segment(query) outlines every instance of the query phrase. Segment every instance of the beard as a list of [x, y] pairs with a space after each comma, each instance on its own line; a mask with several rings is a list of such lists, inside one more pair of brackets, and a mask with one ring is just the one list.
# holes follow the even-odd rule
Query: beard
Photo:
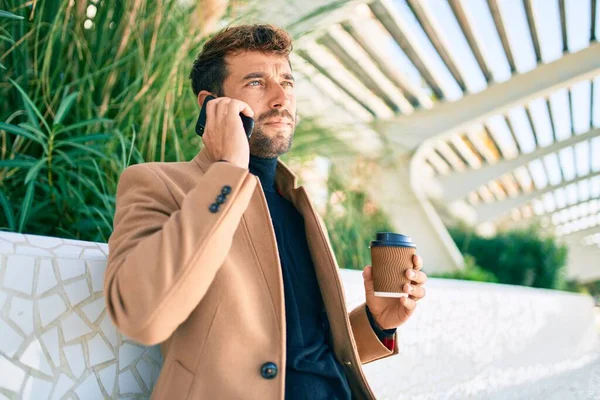
[[[280, 111], [276, 109], [270, 111], [259, 116], [251, 136], [249, 144], [250, 148], [250, 154], [256, 157], [263, 158], [275, 158], [288, 152], [292, 144], [295, 128], [295, 122], [298, 118], [293, 118], [287, 110]], [[286, 118], [292, 121], [291, 128], [277, 129], [267, 127], [260, 122], [275, 117]], [[275, 130], [269, 135], [265, 133], [264, 128]]]

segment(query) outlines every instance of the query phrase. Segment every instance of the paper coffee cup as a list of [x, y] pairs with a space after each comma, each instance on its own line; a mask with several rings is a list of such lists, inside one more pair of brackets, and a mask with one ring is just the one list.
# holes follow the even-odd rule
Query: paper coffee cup
[[416, 246], [410, 237], [400, 234], [385, 232], [377, 233], [376, 240], [372, 241], [370, 245], [371, 253], [372, 274], [374, 286], [374, 292], [375, 296], [384, 297], [406, 297], [409, 295], [402, 289], [406, 283], [410, 283], [410, 279], [405, 277], [406, 270], [414, 267], [412, 257], [416, 252]]

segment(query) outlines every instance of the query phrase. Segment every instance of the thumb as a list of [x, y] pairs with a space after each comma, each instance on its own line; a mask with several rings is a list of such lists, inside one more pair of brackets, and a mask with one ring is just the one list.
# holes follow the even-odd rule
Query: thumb
[[374, 290], [372, 275], [372, 267], [373, 266], [369, 265], [364, 268], [363, 272], [362, 276], [363, 275], [365, 291], [367, 295], [373, 294]]

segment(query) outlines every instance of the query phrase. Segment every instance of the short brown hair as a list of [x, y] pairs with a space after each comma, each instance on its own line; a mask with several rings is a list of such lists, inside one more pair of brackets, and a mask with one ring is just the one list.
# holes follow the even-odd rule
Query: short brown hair
[[194, 61], [190, 76], [193, 91], [196, 97], [201, 90], [206, 90], [219, 96], [223, 95], [223, 83], [227, 76], [225, 57], [232, 54], [236, 54], [247, 51], [255, 51], [275, 54], [288, 57], [292, 49], [292, 40], [290, 36], [285, 30], [269, 24], [256, 24], [254, 25], [243, 25], [225, 28], [205, 43], [201, 52]]

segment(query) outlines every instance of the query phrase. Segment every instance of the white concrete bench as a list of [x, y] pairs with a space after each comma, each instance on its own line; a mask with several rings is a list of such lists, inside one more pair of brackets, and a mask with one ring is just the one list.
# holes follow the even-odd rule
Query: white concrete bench
[[[499, 285], [433, 279], [427, 284], [428, 296], [421, 303], [412, 319], [400, 329], [401, 355], [367, 365], [365, 370], [378, 399], [558, 399], [562, 400], [577, 399], [600, 398], [600, 365], [593, 303], [590, 297], [560, 292]], [[162, 360], [158, 347], [145, 348], [118, 334], [106, 312], [102, 295], [102, 285], [108, 247], [103, 244], [0, 232], [0, 399], [61, 399], [148, 398], [160, 370]], [[350, 308], [361, 302], [364, 296], [360, 271], [341, 270]]]
[[[523, 400], [550, 400], [600, 399], [600, 351], [594, 303], [591, 297], [559, 291], [504, 285], [440, 279], [432, 279], [426, 284], [427, 296], [419, 304], [414, 316], [400, 330], [400, 355], [365, 366], [366, 373], [379, 398], [385, 399], [436, 400], [440, 399]], [[341, 270], [350, 307], [363, 301], [362, 277], [352, 271]]]

